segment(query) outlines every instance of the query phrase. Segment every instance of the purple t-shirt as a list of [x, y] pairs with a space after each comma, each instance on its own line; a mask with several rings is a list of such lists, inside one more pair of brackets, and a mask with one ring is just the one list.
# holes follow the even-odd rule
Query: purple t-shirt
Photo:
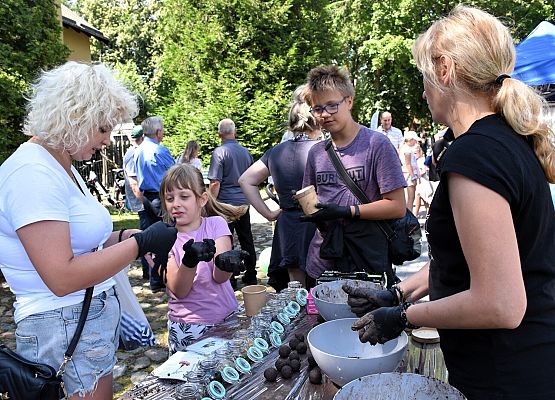
[[[362, 126], [357, 135], [351, 143], [344, 147], [335, 149], [340, 159], [348, 172], [364, 191], [371, 202], [380, 200], [383, 194], [407, 186], [402, 172], [400, 160], [396, 150], [388, 138], [382, 134]], [[312, 147], [309, 153], [302, 186], [314, 185], [321, 203], [333, 203], [341, 205], [348, 205], [361, 204], [341, 179], [325, 150], [325, 142], [319, 142]], [[322, 237], [318, 229], [310, 245], [307, 258], [307, 273], [314, 278], [318, 278], [322, 272], [333, 267], [333, 263], [319, 258], [319, 253]]]
[[[214, 324], [222, 322], [224, 318], [237, 308], [238, 304], [233, 290], [229, 281], [219, 284], [213, 280], [214, 262], [199, 262], [191, 290], [184, 299], [176, 299], [170, 291], [168, 318], [172, 321], [199, 324]], [[231, 236], [227, 222], [219, 216], [203, 218], [201, 225], [195, 232], [178, 233], [176, 241], [172, 249], [172, 253], [176, 260], [181, 260], [183, 256], [183, 244], [192, 238], [196, 243], [208, 238], [215, 240], [224, 236]]]

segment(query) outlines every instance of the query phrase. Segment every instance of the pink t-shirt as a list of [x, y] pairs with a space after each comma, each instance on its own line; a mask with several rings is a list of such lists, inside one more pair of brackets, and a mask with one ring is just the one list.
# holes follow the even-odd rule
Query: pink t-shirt
[[[177, 299], [169, 290], [169, 306], [168, 317], [171, 321], [198, 324], [214, 324], [222, 322], [224, 318], [237, 308], [238, 304], [233, 290], [229, 281], [219, 284], [213, 280], [213, 272], [214, 264], [213, 260], [209, 262], [199, 262], [191, 290], [185, 298]], [[201, 226], [194, 232], [178, 233], [177, 239], [172, 249], [172, 253], [177, 261], [183, 258], [183, 244], [192, 238], [195, 242], [199, 242], [206, 238], [217, 239], [224, 236], [232, 236], [226, 222], [221, 216], [202, 218]]]

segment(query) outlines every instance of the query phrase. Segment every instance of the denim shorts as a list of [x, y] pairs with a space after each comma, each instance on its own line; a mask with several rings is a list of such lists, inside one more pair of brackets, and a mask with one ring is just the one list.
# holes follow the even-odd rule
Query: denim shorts
[[[68, 395], [78, 394], [82, 396], [95, 390], [98, 380], [104, 376], [111, 373], [116, 361], [115, 353], [119, 343], [120, 304], [113, 287], [92, 298], [87, 320], [71, 361], [67, 365], [63, 378]], [[16, 333], [17, 353], [29, 360], [50, 365], [57, 371], [62, 363], [66, 351], [77, 327], [83, 303], [77, 304], [28, 316], [17, 324]]]

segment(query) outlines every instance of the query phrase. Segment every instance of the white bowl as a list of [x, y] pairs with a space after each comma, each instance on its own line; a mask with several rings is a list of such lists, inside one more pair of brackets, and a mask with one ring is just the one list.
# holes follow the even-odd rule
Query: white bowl
[[347, 302], [348, 295], [342, 289], [342, 285], [348, 281], [350, 286], [374, 288], [379, 289], [381, 286], [373, 282], [357, 280], [336, 280], [338, 281], [325, 282], [318, 285], [313, 288], [312, 293], [315, 306], [317, 307], [320, 314], [326, 321], [345, 318], [356, 318], [356, 316], [351, 310]]
[[372, 374], [394, 371], [403, 357], [408, 343], [408, 337], [404, 331], [400, 336], [383, 344], [371, 345], [367, 343], [361, 343], [358, 336], [358, 332], [352, 330], [351, 326], [358, 318], [347, 318], [329, 321], [316, 326], [309, 331], [307, 338], [310, 350], [316, 362], [322, 371], [335, 383], [340, 386], [360, 377]]
[[463, 394], [453, 387], [444, 382], [433, 378], [411, 373], [382, 373], [362, 377], [354, 380], [343, 386], [334, 396], [333, 400], [388, 400], [392, 399], [399, 400], [462, 400], [466, 399]]

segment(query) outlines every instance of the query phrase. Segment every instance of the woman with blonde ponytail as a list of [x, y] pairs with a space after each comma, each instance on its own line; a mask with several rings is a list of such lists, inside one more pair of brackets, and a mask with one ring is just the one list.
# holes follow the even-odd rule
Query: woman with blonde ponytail
[[[388, 297], [387, 307], [376, 308], [370, 305], [376, 293], [355, 293], [348, 296], [351, 304], [367, 304], [364, 316], [352, 326], [359, 330], [362, 341], [383, 343], [411, 325], [438, 327], [450, 382], [469, 399], [554, 399], [553, 364], [555, 357], [555, 213], [548, 182], [555, 182], [555, 151], [552, 131], [543, 120], [542, 113], [545, 103], [533, 90], [510, 76], [516, 59], [513, 40], [505, 26], [493, 16], [474, 8], [458, 6], [446, 17], [436, 22], [417, 39], [413, 47], [413, 55], [424, 80], [424, 95], [435, 122], [446, 124], [456, 137], [439, 162], [440, 183], [430, 207], [427, 226], [431, 260], [423, 269], [397, 285], [396, 296]], [[430, 301], [412, 305], [428, 293]]]

